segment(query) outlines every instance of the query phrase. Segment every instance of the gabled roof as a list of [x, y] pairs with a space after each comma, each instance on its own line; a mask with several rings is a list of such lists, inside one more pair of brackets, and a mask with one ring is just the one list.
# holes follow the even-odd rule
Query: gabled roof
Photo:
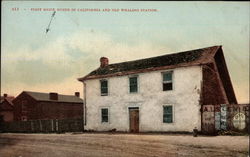
[[64, 95], [58, 94], [58, 100], [51, 100], [49, 94], [50, 93], [31, 92], [33, 91], [22, 91], [27, 94], [33, 98], [38, 101], [44, 101], [59, 102], [75, 103], [83, 103], [83, 100], [80, 98], [74, 95]]
[[9, 111], [13, 110], [13, 104], [12, 100], [14, 100], [14, 97], [12, 96], [2, 97], [1, 95], [0, 107], [0, 111]]
[[210, 47], [198, 49], [187, 51], [170, 54], [149, 58], [131, 61], [125, 62], [120, 63], [110, 64], [104, 67], [100, 67], [95, 70], [91, 72], [87, 75], [81, 78], [78, 78], [79, 81], [81, 81], [98, 78], [102, 78], [115, 76], [119, 76], [132, 74], [145, 72], [158, 70], [174, 68], [184, 66], [188, 66], [205, 64], [211, 62], [214, 56], [217, 51], [221, 46], [214, 46]]
[[8, 101], [9, 104], [13, 106], [13, 102], [11, 101], [13, 101], [15, 97], [6, 97], [5, 100]]
[[13, 101], [15, 97], [11, 96], [3, 97], [2, 95], [1, 98], [0, 103], [4, 102], [5, 101], [6, 101], [11, 105], [13, 106], [12, 100]]

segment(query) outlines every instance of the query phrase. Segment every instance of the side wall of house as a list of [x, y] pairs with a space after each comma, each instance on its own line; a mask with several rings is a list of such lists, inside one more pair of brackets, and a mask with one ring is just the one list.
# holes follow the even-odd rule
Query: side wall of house
[[203, 65], [203, 71], [202, 69], [203, 74], [202, 93], [202, 99], [201, 104], [204, 105], [213, 105], [224, 104], [228, 103], [225, 91], [221, 81], [219, 77], [219, 75], [216, 69], [216, 65], [213, 63], [209, 63], [211, 64]]
[[[173, 73], [173, 90], [169, 91], [163, 91], [162, 82], [162, 72], [169, 71], [172, 70], [158, 71], [138, 74], [138, 83], [139, 89], [138, 93], [134, 94], [129, 93], [129, 76], [114, 77], [108, 78], [108, 88], [109, 92], [108, 96], [100, 96], [100, 80], [98, 79], [85, 81], [86, 85], [86, 105], [87, 109], [86, 120], [86, 125], [85, 129], [88, 129], [100, 131], [106, 131], [115, 128], [119, 131], [129, 131], [129, 107], [139, 107], [139, 128], [140, 132], [157, 131], [163, 132], [168, 131], [192, 131], [196, 126], [200, 131], [201, 125], [200, 102], [200, 97], [202, 74], [202, 70], [200, 66], [194, 66], [190, 67], [187, 67], [172, 69]], [[174, 123], [163, 123], [163, 105], [173, 105], [174, 110], [173, 115]], [[101, 107], [109, 108], [109, 123], [101, 123]]]
[[54, 102], [39, 102], [38, 105], [39, 115], [39, 119], [65, 119], [82, 118], [82, 114], [83, 109], [82, 105], [84, 104], [80, 103], [72, 103]]
[[13, 111], [1, 111], [0, 113], [0, 117], [1, 115], [3, 117], [3, 121], [6, 122], [10, 122], [14, 120]]
[[219, 74], [222, 82], [223, 87], [225, 91], [227, 99], [228, 99], [228, 103], [233, 104], [237, 104], [237, 100], [235, 95], [232, 83], [230, 77], [229, 71], [228, 71], [226, 63], [222, 49], [219, 49], [214, 58], [215, 59], [215, 63]]
[[9, 103], [7, 100], [4, 100], [0, 105], [0, 115], [3, 119], [2, 120], [6, 122], [10, 122], [14, 120], [13, 111], [13, 106], [10, 104]]
[[[17, 121], [21, 121], [25, 116], [27, 121], [28, 120], [49, 119], [63, 119], [78, 118], [82, 118], [83, 112], [83, 104], [81, 103], [74, 103], [54, 102], [50, 102], [42, 101], [44, 102], [34, 100], [33, 98], [28, 95], [24, 93], [22, 93], [13, 101], [14, 105], [14, 120]], [[25, 107], [24, 109], [23, 107], [23, 103]]]
[[[13, 100], [14, 107], [13, 109], [14, 117], [14, 121], [21, 121], [22, 119], [22, 118], [26, 117], [27, 120], [33, 119], [37, 119], [38, 114], [37, 107], [37, 102], [32, 98], [28, 95], [24, 93], [21, 93], [17, 98]], [[25, 109], [22, 108], [23, 104], [25, 105]]]

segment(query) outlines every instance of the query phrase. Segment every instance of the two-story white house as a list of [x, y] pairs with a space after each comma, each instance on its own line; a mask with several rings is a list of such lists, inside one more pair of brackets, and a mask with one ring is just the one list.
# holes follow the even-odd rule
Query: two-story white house
[[170, 54], [149, 58], [112, 64], [109, 64], [109, 60], [105, 57], [101, 57], [100, 62], [100, 67], [81, 78], [77, 78], [84, 84], [84, 116], [85, 130], [106, 131], [114, 129], [118, 131], [135, 132], [191, 132], [196, 126], [200, 131], [202, 128], [201, 105], [214, 104], [237, 103], [225, 61], [221, 45], [211, 47]]

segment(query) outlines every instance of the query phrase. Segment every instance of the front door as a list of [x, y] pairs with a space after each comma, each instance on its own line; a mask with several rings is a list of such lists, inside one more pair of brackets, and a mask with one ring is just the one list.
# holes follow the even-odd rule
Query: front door
[[130, 128], [130, 132], [137, 133], [139, 132], [139, 109], [138, 107], [136, 108], [129, 108], [129, 114]]

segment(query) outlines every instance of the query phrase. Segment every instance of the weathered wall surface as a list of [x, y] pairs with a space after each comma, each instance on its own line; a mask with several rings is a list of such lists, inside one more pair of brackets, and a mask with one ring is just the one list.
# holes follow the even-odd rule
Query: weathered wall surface
[[203, 77], [202, 96], [202, 105], [213, 105], [224, 104], [228, 103], [226, 93], [223, 93], [224, 89], [222, 82], [219, 78], [218, 75], [219, 75], [216, 70], [216, 65], [212, 63], [211, 64], [203, 65], [202, 74], [203, 72]]
[[[33, 119], [38, 119], [38, 114], [36, 113], [39, 113], [36, 108], [37, 102], [32, 98], [26, 94], [22, 93], [23, 94], [20, 94], [17, 98], [13, 100], [14, 108], [13, 107], [14, 115], [14, 121], [21, 121], [22, 117], [22, 116], [26, 116], [28, 119], [26, 120]], [[26, 109], [26, 111], [22, 111], [22, 104], [25, 103]]]
[[[139, 107], [139, 124], [140, 132], [153, 131], [192, 131], [195, 126], [200, 130], [201, 124], [201, 118], [199, 101], [200, 97], [202, 74], [202, 69], [198, 66], [191, 67], [186, 67], [173, 69], [173, 91], [162, 91], [162, 71], [157, 71], [138, 74], [138, 78], [139, 92], [135, 94], [129, 94], [129, 76], [114, 77], [108, 78], [109, 96], [100, 96], [100, 84], [99, 79], [85, 81], [86, 85], [86, 98], [87, 112], [86, 119], [87, 121], [85, 129], [91, 129], [99, 131], [106, 131], [115, 128], [119, 131], [129, 131], [129, 107]], [[174, 122], [169, 124], [167, 123], [163, 123], [163, 105], [173, 105], [174, 111]], [[109, 107], [109, 123], [101, 123], [101, 107]]]
[[13, 106], [5, 99], [0, 105], [0, 116], [4, 119], [1, 119], [5, 122], [10, 122], [14, 120], [13, 111]]
[[78, 118], [82, 118], [83, 109], [82, 104], [83, 103], [71, 103], [53, 102], [39, 102], [37, 106], [39, 113], [38, 112], [39, 118], [40, 119], [63, 119]]
[[13, 111], [2, 111], [1, 110], [0, 115], [3, 116], [3, 121], [6, 122], [10, 122], [14, 120]]
[[[55, 102], [37, 101], [32, 98], [26, 94], [21, 94], [18, 98], [13, 101], [14, 105], [14, 120], [17, 121], [21, 121], [22, 116], [26, 116], [28, 121], [29, 120], [48, 119], [63, 119], [78, 118], [82, 118], [83, 110], [83, 104], [81, 103], [73, 103]], [[25, 103], [26, 109], [24, 112], [22, 109], [22, 104]]]

